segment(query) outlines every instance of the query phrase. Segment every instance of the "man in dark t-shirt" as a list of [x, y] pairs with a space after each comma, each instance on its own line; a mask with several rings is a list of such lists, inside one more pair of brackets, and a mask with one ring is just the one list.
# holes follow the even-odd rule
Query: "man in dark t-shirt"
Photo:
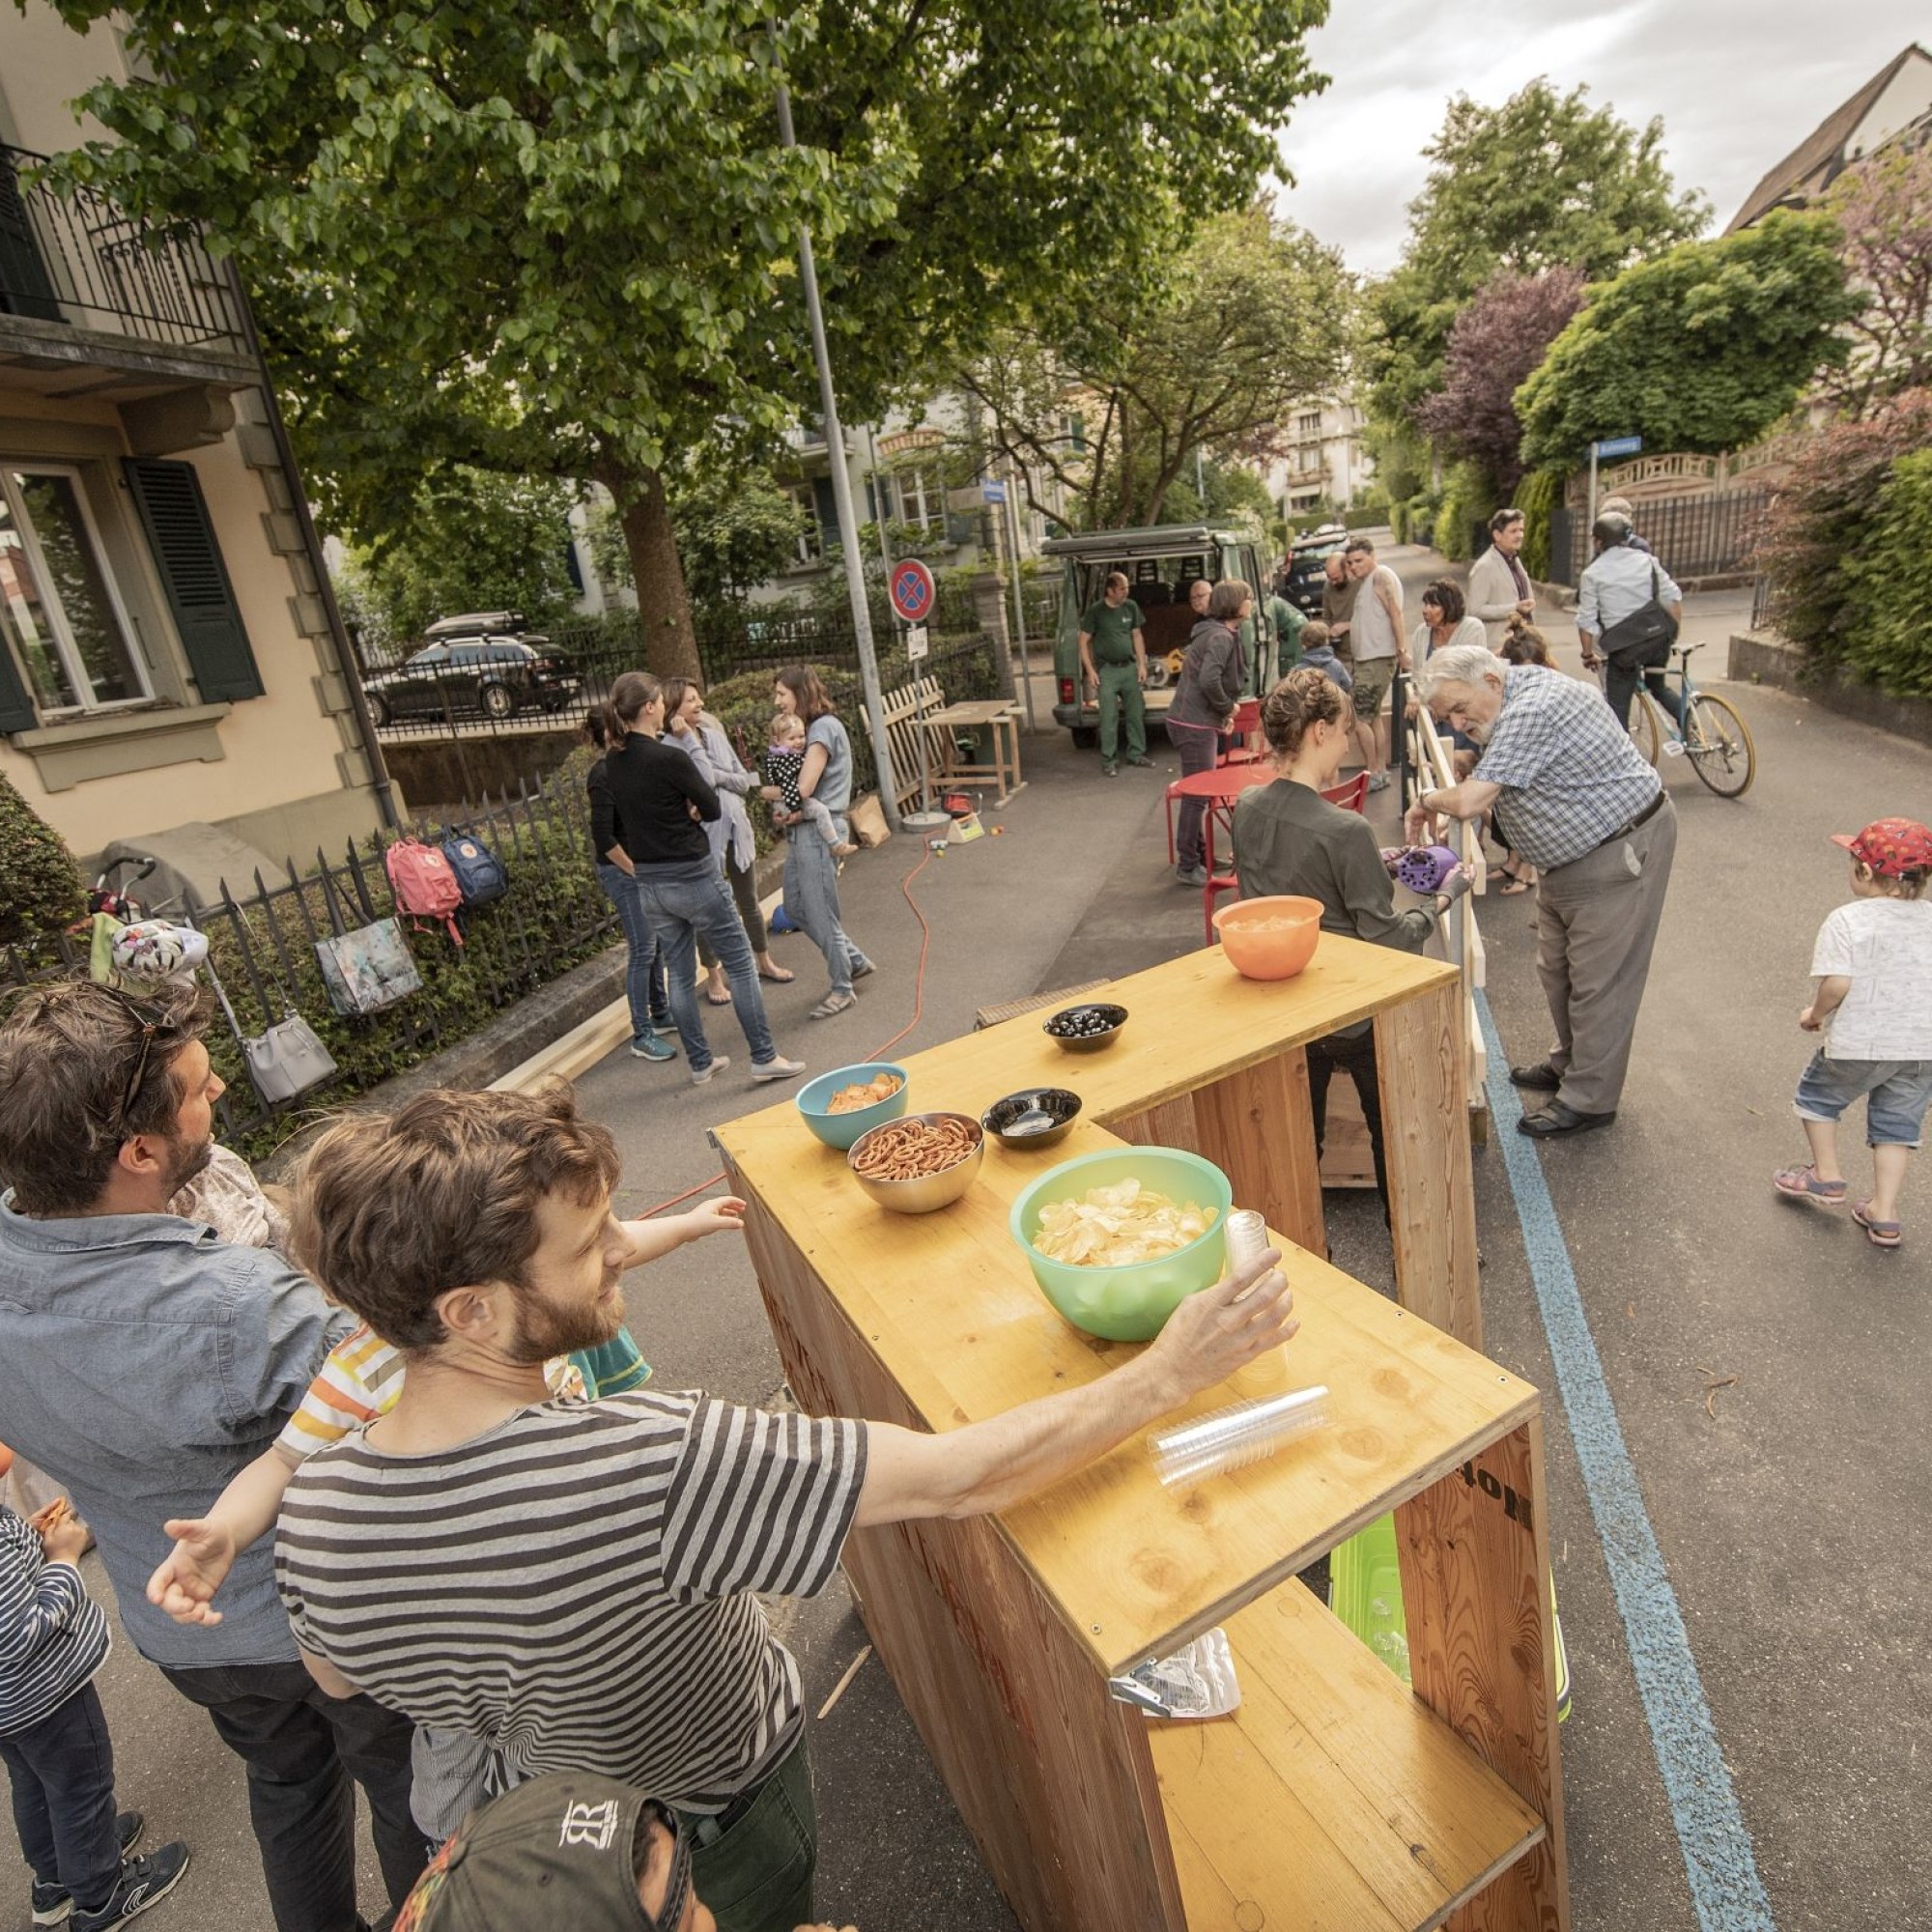
[[1121, 716], [1126, 718], [1127, 764], [1149, 768], [1143, 691], [1148, 673], [1141, 608], [1127, 596], [1128, 579], [1121, 572], [1110, 573], [1100, 600], [1088, 607], [1081, 616], [1078, 645], [1084, 683], [1097, 688], [1099, 739], [1104, 776], [1118, 776]]

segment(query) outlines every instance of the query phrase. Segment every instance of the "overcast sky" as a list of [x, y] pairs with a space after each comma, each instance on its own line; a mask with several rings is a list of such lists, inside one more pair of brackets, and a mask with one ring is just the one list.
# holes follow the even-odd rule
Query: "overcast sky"
[[1313, 63], [1331, 78], [1327, 91], [1299, 106], [1282, 142], [1283, 160], [1297, 184], [1279, 199], [1282, 211], [1344, 251], [1352, 270], [1375, 273], [1395, 266], [1406, 228], [1406, 206], [1423, 186], [1427, 166], [1419, 152], [1440, 128], [1448, 99], [1464, 92], [1483, 104], [1497, 105], [1534, 77], [1546, 73], [1561, 91], [1584, 82], [1595, 104], [1609, 103], [1631, 124], [1662, 117], [1667, 159], [1679, 186], [1699, 186], [1715, 205], [1715, 228], [1720, 230], [1763, 173], [1911, 41], [1932, 35], [1926, 9], [1908, 0], [1843, 0], [1833, 7], [1795, 0], [1333, 0], [1329, 23], [1310, 37]]

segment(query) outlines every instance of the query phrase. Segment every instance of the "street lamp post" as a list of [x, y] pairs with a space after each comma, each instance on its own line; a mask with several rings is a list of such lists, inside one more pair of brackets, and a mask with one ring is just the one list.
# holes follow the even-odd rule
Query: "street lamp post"
[[[865, 704], [873, 745], [881, 809], [892, 830], [900, 829], [863, 561], [834, 384], [809, 225], [801, 223], [799, 241], [800, 268], [821, 396], [821, 413], [827, 440], [836, 513], [852, 612]], [[788, 150], [797, 148], [788, 92], [781, 78], [776, 82], [777, 109], [782, 145]]]

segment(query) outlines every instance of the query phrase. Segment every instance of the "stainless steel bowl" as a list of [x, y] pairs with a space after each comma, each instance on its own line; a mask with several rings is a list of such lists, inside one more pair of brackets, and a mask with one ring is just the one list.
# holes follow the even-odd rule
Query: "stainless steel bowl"
[[[979, 1172], [984, 1156], [984, 1134], [980, 1122], [967, 1115], [945, 1112], [907, 1114], [897, 1121], [882, 1123], [857, 1141], [847, 1154], [855, 1181], [878, 1205], [892, 1211], [910, 1214], [927, 1213], [952, 1204], [963, 1195]], [[972, 1150], [950, 1167], [938, 1173], [908, 1180], [883, 1180], [871, 1179], [858, 1172], [857, 1163], [868, 1142], [888, 1129], [916, 1123], [933, 1125], [955, 1121], [970, 1130]]]

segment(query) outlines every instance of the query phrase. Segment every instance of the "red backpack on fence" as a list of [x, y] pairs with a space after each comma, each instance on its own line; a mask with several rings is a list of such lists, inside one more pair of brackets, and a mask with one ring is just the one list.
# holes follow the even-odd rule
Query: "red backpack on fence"
[[463, 894], [449, 861], [440, 848], [406, 838], [388, 846], [384, 861], [392, 890], [396, 911], [417, 922], [442, 923], [456, 945], [465, 943], [456, 917], [463, 904]]

